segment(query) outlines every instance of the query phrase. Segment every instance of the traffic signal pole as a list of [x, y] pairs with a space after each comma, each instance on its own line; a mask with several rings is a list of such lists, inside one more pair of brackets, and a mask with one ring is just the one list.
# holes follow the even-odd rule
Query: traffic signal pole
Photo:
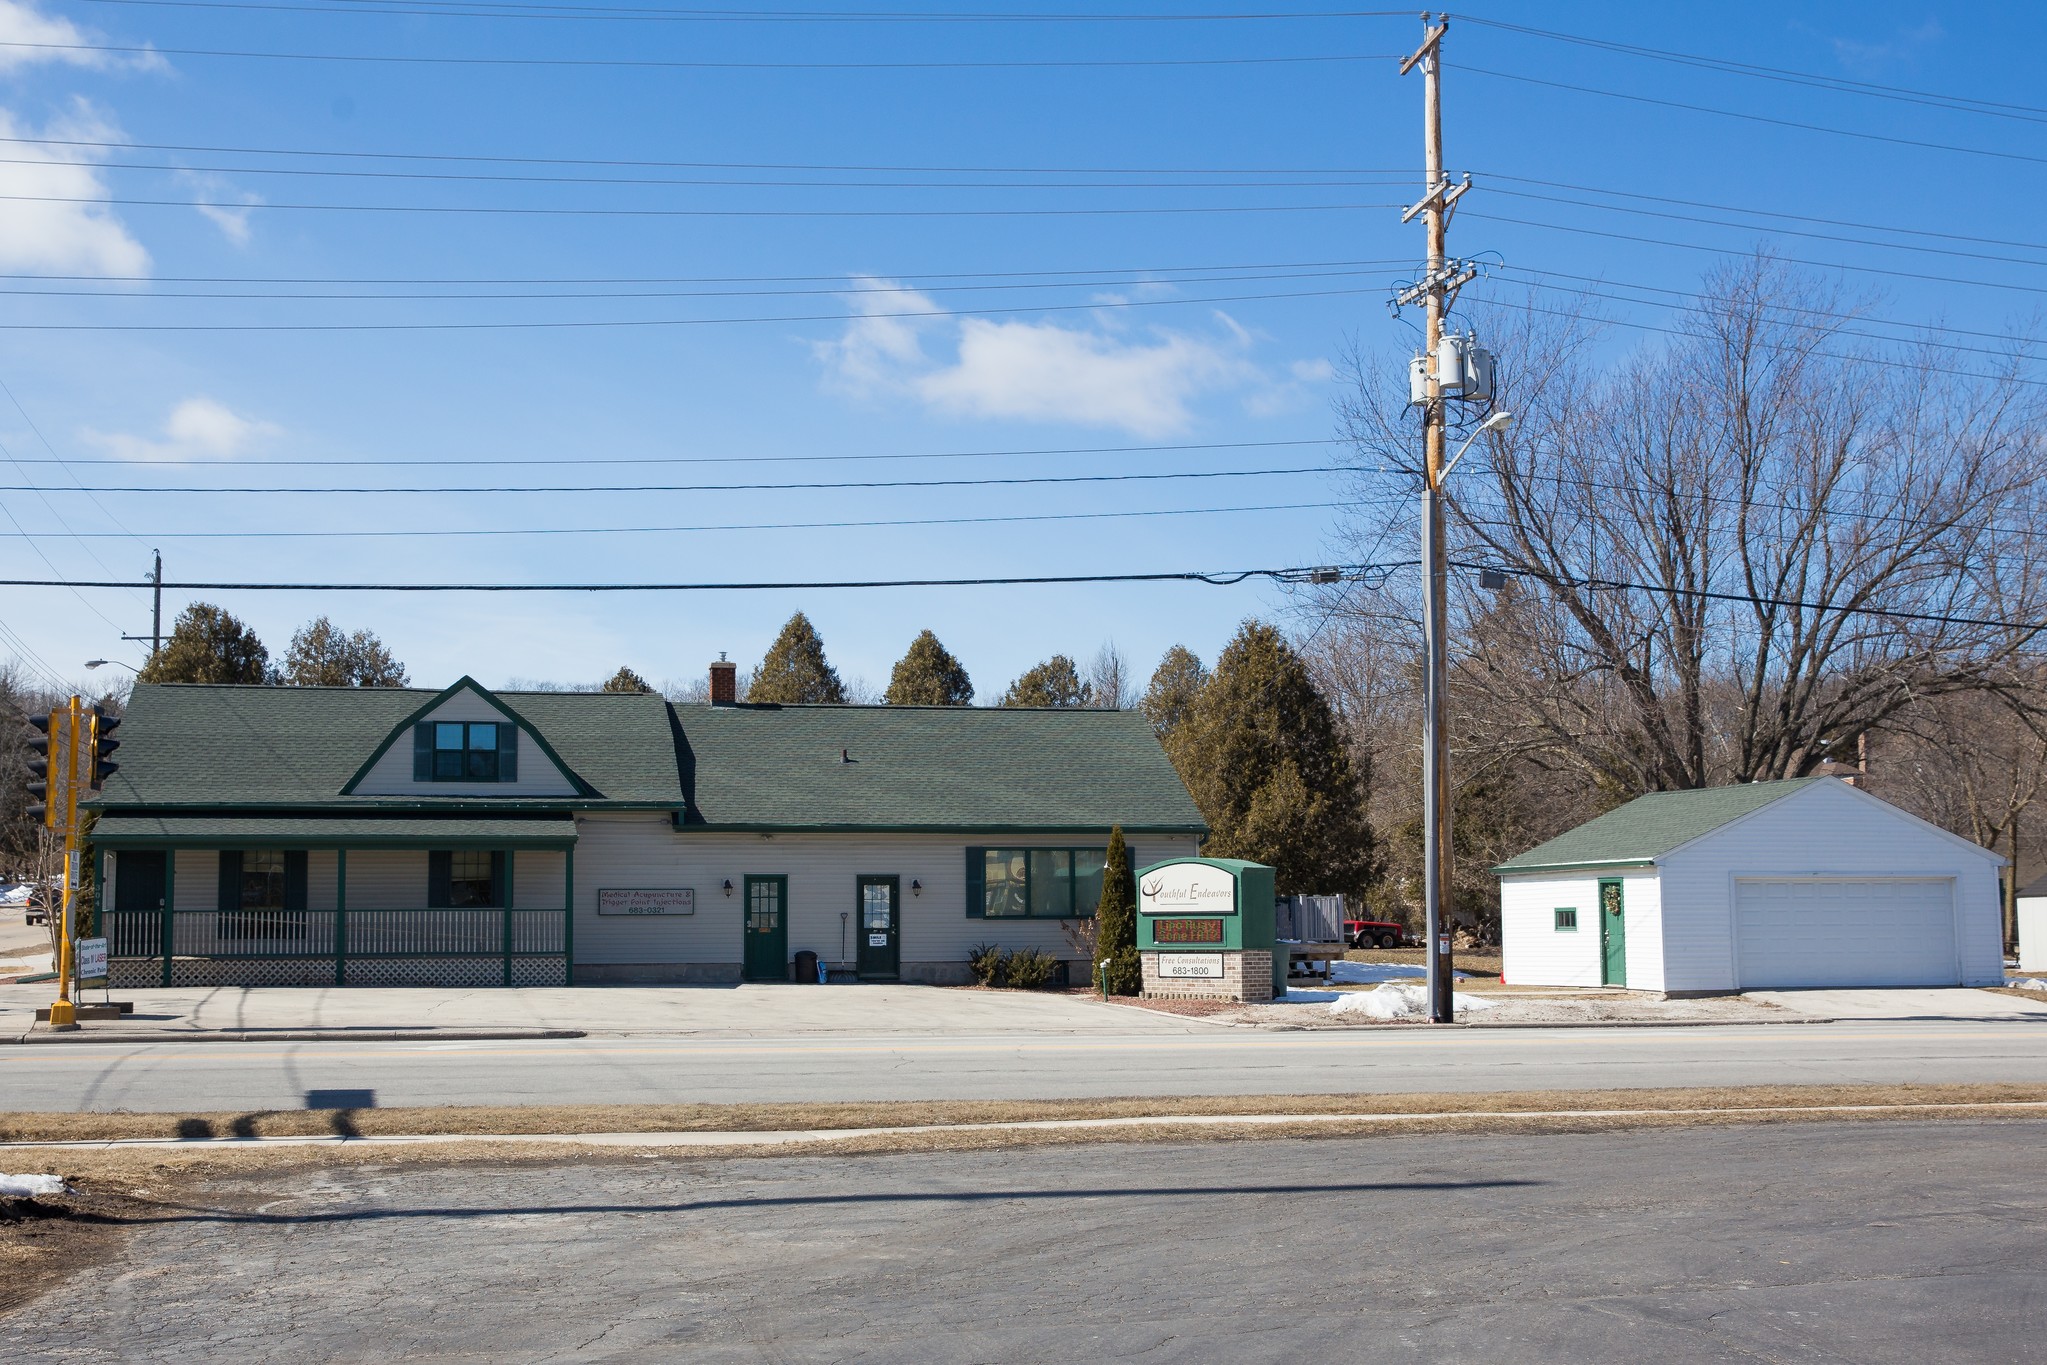
[[70, 1031], [78, 1029], [72, 997], [72, 980], [75, 965], [74, 930], [75, 904], [79, 882], [77, 824], [80, 726], [82, 722], [81, 699], [74, 693], [68, 704], [64, 780], [64, 810], [65, 854], [57, 961], [58, 997], [50, 1007], [48, 1024], [52, 1031]]

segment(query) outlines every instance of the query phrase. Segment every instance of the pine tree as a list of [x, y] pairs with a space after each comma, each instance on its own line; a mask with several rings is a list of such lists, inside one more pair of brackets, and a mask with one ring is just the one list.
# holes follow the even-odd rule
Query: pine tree
[[1208, 674], [1199, 657], [1182, 645], [1176, 644], [1166, 652], [1151, 679], [1140, 705], [1156, 734], [1163, 738], [1184, 719], [1207, 680]]
[[1097, 962], [1107, 961], [1107, 967], [1099, 967], [1108, 994], [1131, 996], [1142, 992], [1142, 961], [1137, 949], [1136, 888], [1124, 835], [1119, 825], [1112, 830], [1106, 856], [1102, 896], [1097, 910], [1095, 947]]
[[1164, 739], [1167, 752], [1212, 830], [1202, 849], [1206, 856], [1246, 858], [1273, 865], [1280, 894], [1361, 893], [1378, 875], [1380, 858], [1366, 812], [1363, 777], [1356, 769], [1327, 702], [1318, 691], [1306, 666], [1275, 627], [1248, 620], [1223, 652], [1212, 674], [1181, 722]]
[[957, 658], [949, 653], [931, 630], [926, 629], [917, 636], [902, 659], [895, 664], [884, 700], [887, 705], [964, 706], [971, 704], [973, 688], [968, 674]]
[[294, 634], [277, 681], [287, 685], [347, 687], [402, 687], [408, 684], [405, 668], [397, 662], [376, 635], [365, 628], [348, 634], [336, 628], [324, 614]]
[[826, 658], [822, 641], [805, 615], [799, 611], [790, 618], [754, 673], [747, 694], [747, 702], [790, 704], [815, 703], [844, 704], [846, 694], [841, 680]]
[[654, 690], [644, 679], [628, 666], [621, 666], [619, 670], [601, 686], [601, 691], [608, 693], [650, 693]]
[[1081, 679], [1072, 658], [1056, 653], [1052, 658], [1032, 668], [1011, 684], [998, 705], [1005, 707], [1086, 708], [1093, 699], [1093, 688]]
[[260, 684], [269, 681], [268, 652], [253, 631], [232, 615], [211, 604], [192, 603], [180, 613], [172, 633], [152, 659], [137, 674], [138, 681], [149, 683], [231, 683]]

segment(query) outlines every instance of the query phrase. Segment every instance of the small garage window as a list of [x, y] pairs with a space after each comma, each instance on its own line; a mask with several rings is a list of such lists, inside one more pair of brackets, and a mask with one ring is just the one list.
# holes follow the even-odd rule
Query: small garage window
[[1577, 930], [1577, 908], [1556, 908], [1554, 912], [1554, 929], [1559, 932], [1573, 931]]

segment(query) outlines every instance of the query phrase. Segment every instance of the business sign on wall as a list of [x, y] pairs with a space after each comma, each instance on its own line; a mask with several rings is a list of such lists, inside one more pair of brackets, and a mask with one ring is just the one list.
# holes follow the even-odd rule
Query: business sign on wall
[[599, 889], [597, 893], [597, 914], [604, 915], [647, 916], [694, 915], [694, 888], [643, 889]]
[[1144, 875], [1139, 884], [1139, 912], [1146, 915], [1217, 914], [1234, 914], [1236, 910], [1236, 884], [1231, 872], [1205, 864], [1189, 862], [1170, 864], [1156, 868]]

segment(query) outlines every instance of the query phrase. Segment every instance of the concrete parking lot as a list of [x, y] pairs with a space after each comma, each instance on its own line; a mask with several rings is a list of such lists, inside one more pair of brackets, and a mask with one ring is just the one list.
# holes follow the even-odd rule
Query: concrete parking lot
[[1875, 1363], [2035, 1359], [2047, 1321], [2047, 1204], [2036, 1175], [2047, 1123], [1825, 1125], [1451, 1138], [1112, 1145], [856, 1158], [711, 1161], [593, 1159], [570, 1166], [358, 1167], [226, 1179], [137, 1226], [127, 1259], [94, 1272], [91, 1292], [57, 1292], [0, 1323], [0, 1357], [20, 1365], [101, 1360], [363, 1360], [1021, 1361], [1140, 1358], [1149, 1361], [1669, 1362], [1747, 1360]]

